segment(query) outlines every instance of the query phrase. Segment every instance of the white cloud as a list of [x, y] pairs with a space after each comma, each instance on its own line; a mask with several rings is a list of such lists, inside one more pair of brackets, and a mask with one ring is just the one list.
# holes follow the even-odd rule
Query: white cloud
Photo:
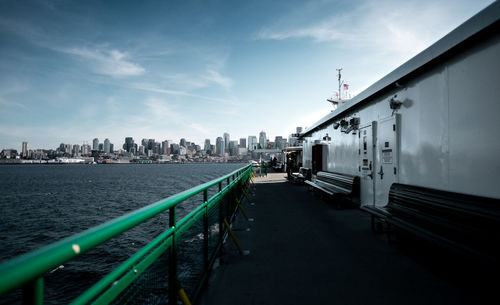
[[231, 87], [233, 82], [230, 78], [222, 76], [220, 73], [214, 70], [209, 69], [206, 74], [203, 78], [212, 83], [214, 83], [226, 88], [230, 88]]
[[8, 101], [0, 97], [0, 105], [11, 107], [19, 108], [24, 110], [28, 110], [30, 109], [23, 104], [15, 102]]
[[[375, 54], [382, 54], [396, 57], [399, 62], [406, 60], [415, 55], [459, 25], [459, 21], [463, 21], [473, 15], [474, 11], [467, 10], [464, 5], [453, 5], [444, 1], [440, 2], [430, 1], [376, 1], [359, 5], [350, 11], [332, 12], [331, 16], [315, 22], [299, 26], [289, 22], [282, 22], [263, 28], [257, 35], [258, 39], [282, 40], [289, 39], [311, 39], [316, 42], [321, 43], [329, 42], [347, 50], [366, 49], [366, 56], [371, 56]], [[486, 5], [488, 1], [477, 6], [477, 10]]]
[[68, 49], [60, 49], [61, 52], [79, 56], [90, 61], [90, 62], [93, 67], [95, 72], [101, 74], [115, 77], [134, 76], [143, 74], [146, 70], [141, 66], [126, 59], [130, 56], [128, 54], [115, 49], [109, 50], [91, 50], [87, 48], [70, 48]]
[[229, 105], [236, 105], [238, 101], [231, 99], [227, 99], [215, 98], [201, 95], [193, 94], [188, 92], [175, 90], [164, 89], [158, 88], [155, 84], [137, 83], [131, 86], [136, 89], [141, 90], [157, 93], [161, 93], [163, 94], [180, 96], [191, 97], [204, 100], [215, 102], [220, 102]]

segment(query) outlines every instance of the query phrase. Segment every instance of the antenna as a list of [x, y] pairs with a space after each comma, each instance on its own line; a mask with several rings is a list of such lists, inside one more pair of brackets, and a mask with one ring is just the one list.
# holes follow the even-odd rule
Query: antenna
[[338, 84], [339, 92], [338, 90], [339, 96], [339, 102], [342, 98], [341, 89], [343, 82], [341, 79], [341, 72], [343, 69], [344, 68], [340, 68], [335, 70], [339, 71], [338, 72]]

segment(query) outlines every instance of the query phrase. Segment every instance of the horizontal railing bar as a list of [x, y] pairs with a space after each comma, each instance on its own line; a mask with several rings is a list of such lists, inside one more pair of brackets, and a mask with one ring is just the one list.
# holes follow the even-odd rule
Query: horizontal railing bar
[[197, 214], [208, 204], [212, 204], [212, 205], [219, 201], [221, 197], [225, 195], [230, 189], [234, 183], [235, 182], [232, 182], [222, 190], [215, 195], [211, 197], [208, 201], [199, 206], [194, 210], [177, 222], [177, 224], [176, 228], [180, 229], [190, 218], [195, 216]]
[[133, 227], [149, 219], [191, 197], [203, 191], [236, 174], [240, 176], [248, 169], [250, 165], [248, 165], [224, 176], [184, 191], [117, 218], [95, 227], [89, 229], [29, 253], [22, 255], [0, 265], [0, 295], [19, 287], [39, 277], [45, 273], [81, 254], [99, 245]]
[[162, 244], [158, 247], [136, 266], [132, 269], [128, 271], [125, 275], [116, 282], [112, 286], [96, 299], [95, 304], [108, 304], [120, 294], [124, 290], [141, 274], [151, 265], [155, 262], [157, 258], [165, 252], [171, 245], [172, 236], [166, 242]]
[[99, 281], [74, 300], [71, 304], [75, 305], [80, 304], [85, 304], [89, 302], [93, 299], [105, 289], [109, 287], [113, 283], [121, 277], [126, 272], [132, 269], [136, 265], [138, 261], [149, 253], [149, 252], [158, 247], [163, 243], [168, 242], [166, 243], [171, 244], [171, 235], [175, 232], [175, 228], [171, 228], [164, 232], [157, 237], [151, 242], [144, 247]]

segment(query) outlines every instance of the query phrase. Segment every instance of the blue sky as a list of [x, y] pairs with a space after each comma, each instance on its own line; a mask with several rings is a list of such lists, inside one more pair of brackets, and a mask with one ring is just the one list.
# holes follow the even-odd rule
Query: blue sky
[[343, 67], [343, 75], [352, 95], [359, 93], [493, 2], [488, 0], [467, 1], [463, 0], [449, 1], [423, 0], [413, 1], [190, 1], [0, 1], [0, 148], [21, 148], [21, 141], [29, 141], [31, 148], [55, 148], [61, 143], [80, 144], [98, 137], [102, 143], [105, 137], [120, 148], [126, 136], [133, 136], [136, 141], [146, 138], [178, 141], [182, 137], [200, 144], [208, 137], [213, 143], [217, 137], [228, 131], [233, 139], [255, 135], [264, 129], [272, 141], [276, 135], [288, 136], [298, 126], [309, 126], [333, 109], [326, 99], [332, 96], [336, 86], [336, 68]]

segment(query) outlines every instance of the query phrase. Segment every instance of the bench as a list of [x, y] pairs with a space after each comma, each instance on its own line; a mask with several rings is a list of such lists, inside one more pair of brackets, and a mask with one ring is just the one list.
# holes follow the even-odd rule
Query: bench
[[295, 173], [291, 173], [291, 181], [294, 183], [302, 184], [303, 183], [307, 180], [310, 180], [311, 178], [311, 169], [302, 167], [300, 167], [299, 172]]
[[387, 210], [391, 215], [385, 217], [386, 221], [396, 227], [449, 249], [469, 255], [479, 256], [490, 261], [498, 263], [500, 256], [499, 243], [500, 245], [500, 200], [496, 199], [450, 192], [402, 184], [393, 184], [390, 189]]
[[359, 194], [359, 176], [348, 175], [339, 173], [319, 171], [316, 176], [314, 180], [310, 181], [305, 180], [305, 183], [329, 195], [341, 194], [342, 195], [356, 196]]

